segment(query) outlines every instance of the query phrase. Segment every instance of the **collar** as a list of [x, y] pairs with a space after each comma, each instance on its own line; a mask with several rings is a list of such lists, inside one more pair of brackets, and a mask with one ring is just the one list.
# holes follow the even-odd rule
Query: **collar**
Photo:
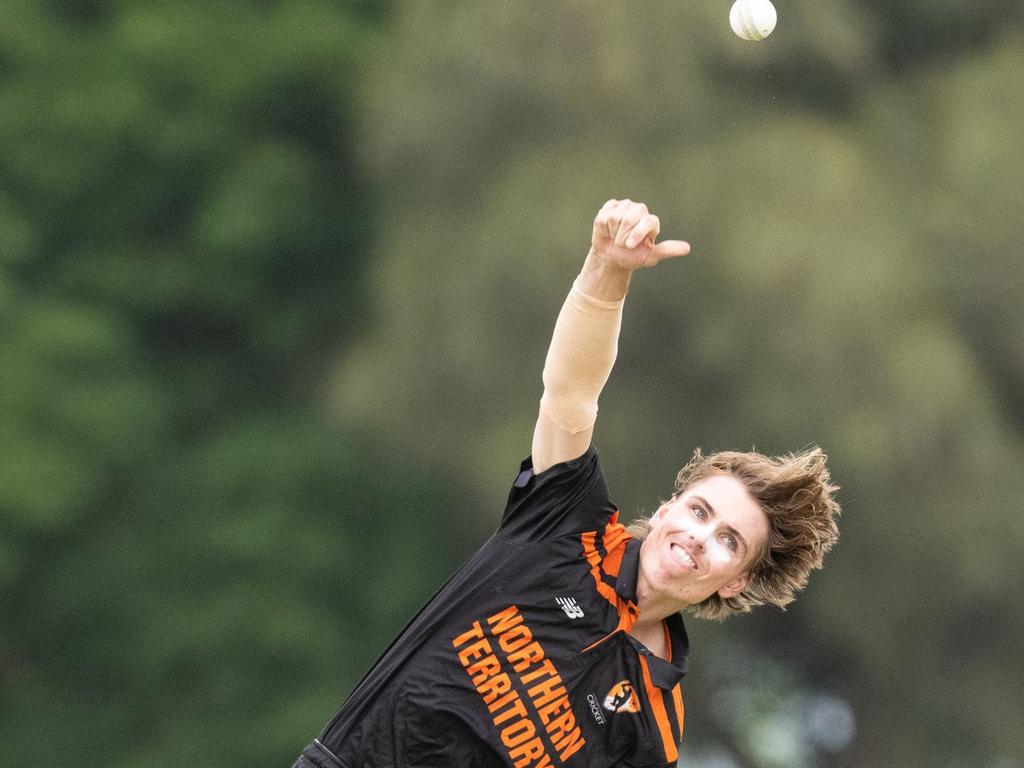
[[[681, 614], [676, 612], [665, 619], [671, 650], [671, 663], [655, 655], [639, 642], [633, 642], [638, 651], [646, 656], [652, 683], [662, 689], [670, 689], [676, 685], [686, 673], [689, 650], [688, 638]], [[637, 600], [636, 590], [639, 570], [639, 558], [642, 541], [632, 538], [626, 544], [626, 548], [622, 558], [615, 589], [618, 596], [635, 604]]]

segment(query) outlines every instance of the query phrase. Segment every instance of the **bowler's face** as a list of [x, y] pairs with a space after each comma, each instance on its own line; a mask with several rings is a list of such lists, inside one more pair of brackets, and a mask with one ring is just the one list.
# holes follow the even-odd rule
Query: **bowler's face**
[[692, 485], [683, 494], [659, 508], [651, 520], [652, 528], [642, 545], [638, 589], [651, 597], [667, 598], [678, 603], [680, 608], [699, 603], [716, 593], [725, 598], [736, 596], [746, 587], [749, 570], [765, 545], [768, 528], [766, 516], [741, 483], [733, 475], [712, 475]]

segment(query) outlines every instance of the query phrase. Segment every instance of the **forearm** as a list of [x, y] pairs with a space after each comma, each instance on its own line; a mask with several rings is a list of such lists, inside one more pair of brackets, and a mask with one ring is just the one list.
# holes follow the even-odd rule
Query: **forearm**
[[615, 362], [624, 298], [628, 290], [631, 271], [607, 267], [599, 263], [591, 253], [566, 299], [556, 323], [543, 374], [545, 388], [541, 403], [541, 410], [562, 429], [573, 436], [593, 426], [597, 415], [597, 401]]

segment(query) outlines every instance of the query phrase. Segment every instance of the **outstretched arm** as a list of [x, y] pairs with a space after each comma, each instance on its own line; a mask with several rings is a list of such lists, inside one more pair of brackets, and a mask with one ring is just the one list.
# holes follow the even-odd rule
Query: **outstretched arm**
[[691, 249], [687, 242], [671, 240], [656, 243], [661, 223], [643, 204], [625, 200], [609, 200], [600, 210], [594, 222], [591, 247], [583, 267], [559, 314], [543, 372], [544, 389], [532, 445], [533, 469], [538, 474], [551, 466], [581, 456], [590, 445], [597, 413], [597, 401], [615, 361], [622, 308], [633, 272], [639, 268], [654, 266], [663, 259], [686, 255]]

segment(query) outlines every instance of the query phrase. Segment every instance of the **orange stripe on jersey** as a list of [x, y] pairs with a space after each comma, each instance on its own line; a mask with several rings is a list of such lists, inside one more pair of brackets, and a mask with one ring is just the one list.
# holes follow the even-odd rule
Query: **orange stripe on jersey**
[[619, 605], [621, 601], [614, 589], [601, 578], [601, 570], [602, 558], [595, 545], [596, 532], [585, 532], [581, 538], [585, 556], [591, 567], [591, 573], [595, 581], [597, 592], [622, 613]]
[[678, 758], [678, 746], [672, 732], [661, 690], [652, 683], [647, 660], [644, 655], [640, 655], [640, 659], [644, 681], [648, 696], [662, 740], [667, 763], [675, 763]]
[[602, 566], [605, 573], [613, 577], [618, 576], [625, 547], [621, 545], [632, 537], [623, 526], [613, 521], [606, 526], [602, 542], [606, 553]]
[[[683, 731], [684, 715], [684, 707], [681, 692], [681, 686], [677, 683], [672, 690], [673, 703], [674, 703], [677, 721], [679, 728], [679, 736], [681, 741]], [[672, 658], [672, 641], [671, 636], [667, 622], [663, 622], [666, 647], [666, 660], [671, 662]]]
[[673, 701], [675, 706], [677, 721], [679, 725], [679, 731], [680, 737], [682, 736], [684, 719], [684, 707], [681, 692], [681, 688], [680, 684], [676, 684], [672, 690]]
[[[596, 546], [597, 531], [582, 533], [581, 539], [584, 555], [591, 567], [590, 571], [595, 583], [596, 591], [615, 608], [619, 617], [619, 624], [615, 631], [621, 630], [629, 631], [637, 620], [637, 608], [634, 603], [622, 599], [611, 585], [604, 581], [602, 575], [604, 571], [604, 562], [610, 559], [614, 562], [615, 574], [608, 575], [617, 575], [625, 545], [631, 536], [620, 523], [610, 522], [606, 527], [602, 542], [606, 552], [612, 554], [602, 557]], [[619, 551], [607, 549], [608, 542]]]
[[610, 577], [617, 578], [619, 571], [624, 550], [620, 549], [611, 551], [604, 559], [602, 563], [602, 571]]

